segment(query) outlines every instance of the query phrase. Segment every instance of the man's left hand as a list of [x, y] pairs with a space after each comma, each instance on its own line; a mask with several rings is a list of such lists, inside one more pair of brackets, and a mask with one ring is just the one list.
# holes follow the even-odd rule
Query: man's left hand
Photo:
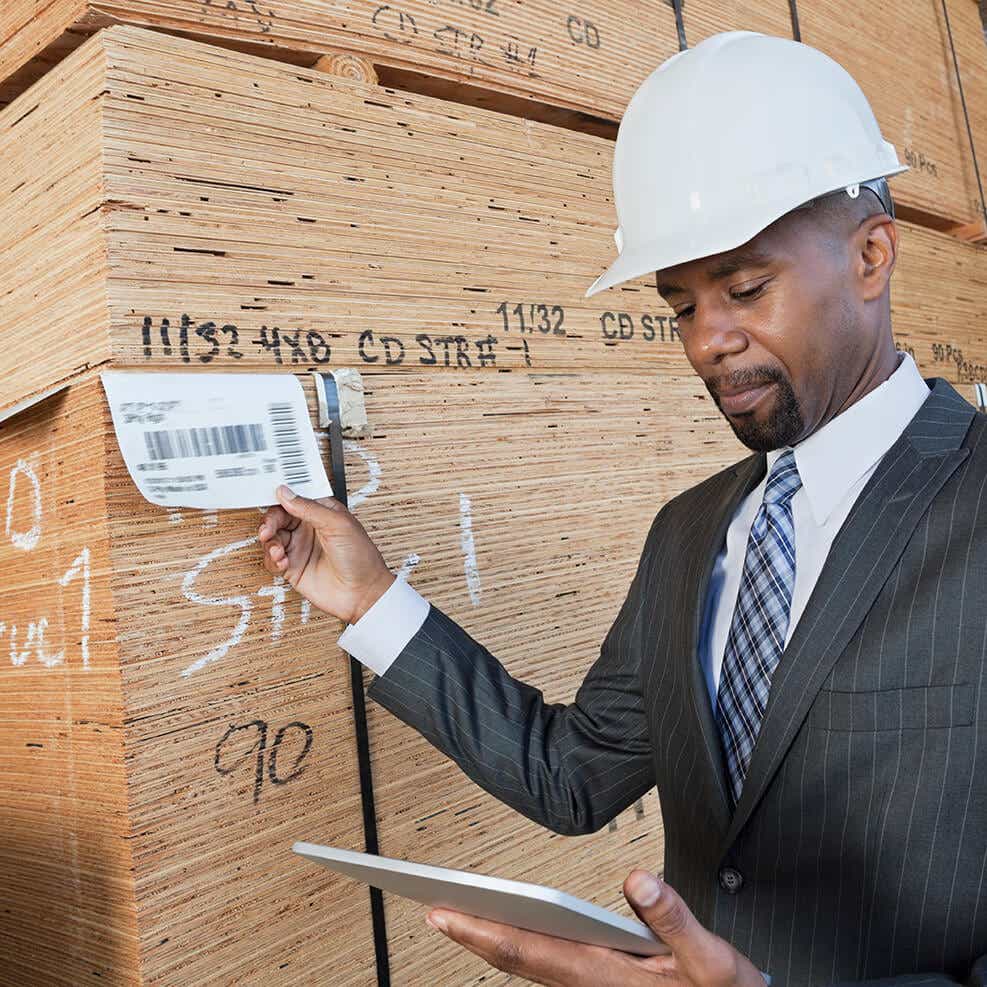
[[428, 912], [427, 920], [445, 934], [498, 969], [548, 987], [765, 987], [765, 979], [749, 960], [722, 939], [703, 927], [672, 888], [644, 870], [633, 870], [623, 884], [624, 895], [636, 913], [672, 950], [670, 955], [643, 957], [612, 949], [574, 942], [470, 916], [450, 909], [436, 908]]

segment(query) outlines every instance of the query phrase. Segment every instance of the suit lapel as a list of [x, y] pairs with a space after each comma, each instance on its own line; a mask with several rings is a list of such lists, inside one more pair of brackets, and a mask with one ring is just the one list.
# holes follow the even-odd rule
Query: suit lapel
[[[692, 741], [701, 751], [707, 790], [720, 825], [719, 832], [724, 834], [729, 826], [731, 809], [725, 782], [722, 749], [717, 726], [713, 717], [710, 695], [698, 655], [699, 634], [712, 570], [732, 518], [743, 499], [765, 476], [767, 459], [763, 453], [757, 453], [727, 469], [720, 489], [712, 494], [714, 500], [711, 509], [698, 512], [699, 519], [696, 523], [696, 543], [689, 551], [690, 563], [687, 569], [685, 585], [690, 606], [686, 613], [687, 639], [683, 654], [687, 656], [684, 689], [693, 713], [688, 718], [694, 732]], [[716, 518], [713, 524], [705, 524], [705, 518]]]
[[905, 548], [913, 530], [940, 489], [970, 452], [960, 447], [975, 412], [946, 380], [937, 378], [927, 380], [932, 392], [903, 432], [881, 460], [835, 538], [817, 582], [773, 676], [765, 712], [741, 795], [720, 850], [725, 855], [762, 797], [798, 731], [825, 678], [860, 625]]

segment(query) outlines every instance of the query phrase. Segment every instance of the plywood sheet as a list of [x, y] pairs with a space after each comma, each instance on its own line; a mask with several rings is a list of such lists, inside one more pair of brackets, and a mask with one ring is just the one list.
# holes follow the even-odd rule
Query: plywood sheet
[[[973, 229], [979, 228], [979, 240], [982, 244], [987, 238], [987, 217], [981, 191], [987, 192], [987, 75], [987, 34], [980, 3], [963, 0], [947, 0], [946, 6], [948, 21], [943, 17], [945, 43], [950, 50], [950, 59], [954, 50], [962, 92], [962, 101], [965, 105], [964, 136], [968, 136], [971, 157], [975, 154], [978, 174], [974, 174], [975, 185], [970, 188], [970, 212], [974, 216]], [[965, 129], [968, 122], [969, 134]]]
[[301, 7], [290, 0], [93, 0], [56, 0], [36, 20], [30, 19], [30, 7], [11, 13], [0, 34], [0, 81], [20, 73], [8, 90], [8, 99], [40, 74], [32, 59], [49, 64], [72, 39], [61, 39], [62, 32], [73, 31], [76, 42], [86, 31], [119, 22], [183, 33], [309, 66], [328, 50], [353, 52], [383, 67], [420, 72], [427, 75], [614, 120], [618, 119], [637, 86], [656, 65], [679, 49], [672, 5], [586, 0], [574, 9], [535, 0], [404, 0], [396, 5], [363, 0], [310, 0]]
[[[946, 227], [953, 223], [969, 223], [981, 217], [980, 197], [941, 3], [894, 3], [884, 0], [860, 6], [843, 5], [825, 0], [798, 3], [802, 41], [820, 49], [841, 63], [857, 81], [870, 102], [886, 139], [894, 143], [900, 160], [911, 168], [894, 179], [893, 190], [896, 200], [911, 209], [923, 223]], [[966, 2], [966, 16], [951, 17], [954, 40], [968, 55], [962, 67], [969, 82], [963, 88], [969, 107], [979, 120], [983, 114], [987, 91], [977, 84], [987, 66], [987, 47], [972, 15], [976, 5]], [[956, 2], [947, 9], [960, 9]]]
[[[263, 571], [255, 538], [257, 511], [170, 511], [142, 501], [115, 447], [100, 384], [91, 372], [65, 392], [4, 424], [3, 448], [10, 461], [11, 518], [1, 550], [5, 569], [22, 555], [31, 578], [4, 585], [5, 687], [3, 756], [12, 791], [4, 806], [5, 828], [33, 840], [36, 852], [17, 857], [25, 883], [11, 882], [20, 923], [5, 934], [30, 941], [40, 932], [33, 907], [37, 863], [56, 830], [55, 871], [68, 869], [81, 890], [66, 930], [109, 916], [118, 934], [87, 945], [56, 941], [0, 976], [7, 983], [31, 981], [57, 966], [65, 982], [85, 982], [96, 968], [111, 982], [306, 983], [331, 975], [334, 983], [367, 983], [373, 972], [365, 890], [290, 856], [295, 838], [362, 846], [346, 657], [333, 644], [341, 627]], [[570, 699], [624, 596], [648, 525], [661, 502], [739, 452], [695, 380], [610, 374], [463, 373], [445, 374], [439, 397], [433, 375], [367, 374], [367, 403], [376, 427], [372, 438], [346, 444], [352, 506], [381, 545], [388, 562], [490, 646], [512, 672], [543, 689], [550, 702]], [[552, 884], [621, 910], [620, 883], [634, 864], [662, 865], [660, 819], [654, 792], [597, 835], [566, 840], [541, 829], [487, 795], [396, 719], [372, 706], [370, 722], [382, 852]], [[483, 961], [428, 933], [420, 906], [387, 898], [394, 983], [419, 984], [432, 970], [445, 982], [491, 982]], [[473, 536], [473, 566], [466, 566], [461, 535], [467, 517]], [[684, 458], [673, 450], [689, 445], [702, 451]]]
[[[401, 5], [313, 0], [302, 10], [285, 0], [252, 3], [247, 0], [198, 0], [57, 0], [41, 7], [33, 2], [10, 5], [0, 23], [0, 104], [8, 102], [44, 75], [91, 32], [113, 23], [129, 23], [194, 37], [301, 66], [312, 66], [325, 51], [353, 53], [375, 65], [383, 83], [602, 133], [604, 121], [618, 121], [637, 86], [659, 64], [679, 49], [679, 37], [671, 4], [591, 3], [574, 12], [529, 0], [505, 5], [501, 0], [407, 0]], [[870, 99], [886, 136], [913, 167], [897, 187], [899, 201], [921, 223], [945, 230], [982, 222], [982, 209], [944, 15], [940, 4], [872, 5], [862, 12], [824, 1], [797, 4], [801, 40], [827, 51], [849, 69]], [[791, 38], [790, 4], [776, 0], [769, 4], [687, 4], [683, 9], [684, 42], [692, 46], [718, 30], [749, 29]], [[987, 52], [976, 6], [968, 0], [949, 0], [952, 38], [961, 68], [967, 107], [980, 144], [987, 143], [985, 131]]]
[[682, 18], [687, 44], [693, 47], [712, 34], [733, 30], [748, 30], [791, 39], [793, 35], [790, 3], [786, 0], [772, 0], [768, 2], [751, 2], [747, 0], [732, 0], [726, 3], [695, 2], [689, 1], [682, 6]]
[[[585, 300], [585, 289], [610, 260], [614, 218], [608, 183], [611, 144], [601, 139], [419, 96], [380, 96], [376, 88], [123, 26], [107, 30], [0, 115], [0, 146], [10, 166], [1, 172], [0, 226], [10, 247], [0, 255], [0, 272], [9, 289], [0, 316], [9, 369], [0, 382], [0, 407], [97, 363], [212, 369], [235, 367], [302, 369], [332, 364], [401, 371], [619, 368], [689, 373], [672, 314], [645, 277]], [[983, 251], [902, 221], [902, 252], [915, 252], [918, 267], [903, 262], [894, 282], [893, 301], [931, 264], [939, 275], [925, 286], [952, 299], [929, 325], [930, 306], [895, 309], [896, 331], [917, 341], [919, 362], [931, 358], [931, 337], [978, 332], [962, 308], [963, 285], [983, 279]]]
[[[309, 368], [354, 366], [363, 371], [373, 435], [345, 449], [353, 507], [382, 547], [386, 560], [552, 702], [570, 700], [624, 597], [648, 524], [665, 500], [745, 454], [687, 364], [670, 314], [646, 278], [585, 300], [582, 292], [610, 259], [609, 144], [599, 138], [380, 89], [125, 25], [93, 38], [0, 115], [2, 282], [13, 287], [0, 310], [3, 406], [68, 377], [69, 392], [0, 427], [7, 472], [29, 461], [43, 493], [45, 557], [0, 593], [1, 620], [22, 629], [51, 612], [46, 649], [0, 667], [12, 683], [0, 721], [13, 723], [0, 754], [24, 789], [11, 825], [28, 836], [68, 769], [89, 759], [88, 743], [108, 744], [109, 783], [77, 773], [73, 825], [42, 819], [35, 829], [88, 855], [102, 839], [118, 849], [92, 913], [120, 915], [119, 934], [85, 954], [69, 935], [24, 969], [49, 971], [57, 959], [84, 981], [89, 961], [148, 982], [308, 983], [330, 975], [340, 984], [373, 982], [367, 892], [285, 854], [294, 838], [362, 846], [346, 657], [334, 647], [339, 623], [310, 610], [263, 571], [254, 542], [258, 512], [163, 511], [142, 501], [121, 463], [93, 367], [298, 372], [313, 404]], [[547, 883], [625, 911], [619, 886], [630, 867], [661, 862], [660, 816], [653, 793], [597, 835], [566, 839], [542, 830], [490, 797], [398, 720], [371, 705], [370, 728], [382, 852]], [[984, 252], [905, 222], [892, 294], [895, 335], [926, 373], [967, 385], [984, 377]], [[394, 983], [504, 983], [481, 961], [426, 929], [421, 906], [386, 897]], [[22, 474], [0, 559], [5, 571], [25, 556], [10, 534], [31, 538], [33, 481]], [[23, 689], [42, 695], [43, 723], [56, 724], [66, 695], [86, 714], [68, 733], [30, 737]], [[61, 583], [84, 547], [91, 560], [90, 667], [79, 668], [83, 635], [79, 571]], [[79, 838], [94, 790], [117, 814]], [[51, 735], [60, 743], [50, 772], [32, 777], [30, 760]], [[65, 648], [65, 661], [49, 668], [43, 658]], [[76, 873], [63, 851], [56, 875]]]
[[0, 536], [0, 762], [2, 769], [0, 872], [3, 876], [5, 906], [0, 912], [0, 950], [4, 957], [0, 979], [7, 984], [117, 982], [121, 971], [136, 969], [138, 952], [123, 730], [125, 715], [118, 663], [111, 549], [105, 523], [105, 463], [101, 436], [86, 437], [76, 427], [98, 413], [98, 397], [90, 388], [60, 394], [16, 418], [0, 424], [0, 488], [5, 521]]
[[[4, 768], [2, 863], [7, 900], [0, 924], [4, 952], [2, 983], [308, 983], [319, 980], [361, 985], [374, 977], [367, 894], [313, 868], [298, 867], [288, 847], [305, 836], [360, 848], [361, 822], [347, 667], [339, 660], [327, 664], [317, 628], [296, 627], [289, 647], [270, 646], [284, 622], [298, 623], [299, 601], [263, 593], [266, 574], [242, 548], [226, 548], [231, 534], [243, 541], [258, 513], [182, 519], [144, 503], [122, 469], [100, 383], [94, 374], [0, 426], [0, 448], [7, 514], [0, 552], [4, 580], [0, 598], [0, 755]], [[235, 667], [215, 668], [208, 687], [183, 670], [223, 645], [226, 617], [247, 615], [254, 590], [262, 631], [242, 649]]]

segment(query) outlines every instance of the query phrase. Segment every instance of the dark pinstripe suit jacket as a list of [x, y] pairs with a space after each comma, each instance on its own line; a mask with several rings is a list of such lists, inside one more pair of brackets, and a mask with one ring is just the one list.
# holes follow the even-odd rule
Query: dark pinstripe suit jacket
[[[509, 675], [495, 657], [434, 605], [421, 628], [383, 676], [374, 677], [367, 694], [422, 734], [482, 787], [530, 818], [563, 835], [593, 832], [657, 784], [666, 840], [664, 873], [704, 925], [728, 940], [774, 978], [774, 987], [798, 987], [888, 978], [887, 983], [987, 983], [987, 416], [976, 412], [945, 379], [934, 378], [930, 395], [873, 473], [836, 537], [810, 599], [775, 672], [764, 718], [739, 803], [730, 811], [718, 734], [697, 653], [697, 636], [710, 572], [734, 510], [766, 473], [765, 455], [754, 454], [672, 499], [654, 517], [629, 594], [571, 704], [546, 704], [541, 692]], [[738, 871], [743, 882], [725, 880], [725, 867]]]

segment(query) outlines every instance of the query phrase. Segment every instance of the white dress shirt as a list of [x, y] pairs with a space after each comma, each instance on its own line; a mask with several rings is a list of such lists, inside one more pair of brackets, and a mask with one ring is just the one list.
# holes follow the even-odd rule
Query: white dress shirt
[[379, 675], [383, 674], [424, 622], [430, 608], [428, 601], [409, 585], [403, 576], [398, 576], [390, 586], [356, 623], [348, 625], [337, 640], [339, 646]]
[[[795, 533], [796, 571], [786, 645], [813, 589], [834, 538], [861, 491], [882, 458], [931, 392], [910, 355], [899, 352], [899, 366], [884, 382], [794, 447], [788, 446], [767, 453], [767, 474], [778, 457], [793, 447], [802, 485], [791, 500]], [[704, 609], [698, 656], [703, 668], [714, 709], [723, 654], [737, 598], [750, 528], [764, 495], [767, 476], [740, 504], [727, 530], [725, 542], [715, 561]], [[400, 576], [356, 623], [348, 626], [338, 639], [339, 646], [381, 676], [426, 620], [430, 604]]]
[[767, 474], [739, 505], [712, 570], [699, 641], [699, 655], [714, 711], [723, 656], [738, 596], [750, 529], [763, 499], [768, 477], [776, 460], [787, 450], [793, 450], [802, 485], [791, 498], [795, 539], [795, 576], [785, 647], [811, 594], [836, 535], [877, 465], [931, 392], [910, 355], [899, 351], [899, 364], [889, 378], [800, 443], [767, 452]]

